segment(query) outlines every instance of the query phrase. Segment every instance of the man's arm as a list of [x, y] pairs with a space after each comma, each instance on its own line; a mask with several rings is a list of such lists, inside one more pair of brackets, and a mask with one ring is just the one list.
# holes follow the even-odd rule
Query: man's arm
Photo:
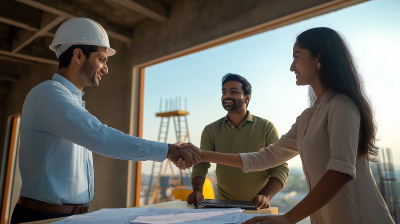
[[67, 91], [55, 86], [47, 86], [37, 92], [34, 100], [34, 109], [33, 111], [36, 125], [40, 130], [45, 131], [84, 147], [92, 151], [107, 157], [137, 161], [151, 160], [161, 162], [167, 157], [174, 162], [180, 158], [186, 161], [184, 167], [186, 168], [200, 159], [195, 154], [200, 154], [199, 150], [194, 149], [194, 152], [187, 149], [179, 148], [173, 145], [145, 140], [122, 133], [122, 132], [103, 124], [95, 117], [77, 103], [76, 99], [71, 96]]
[[[269, 200], [273, 198], [285, 185], [288, 177], [289, 172], [288, 163], [284, 163], [276, 167], [265, 170], [267, 176], [269, 179], [265, 186], [261, 190], [252, 200], [254, 201], [257, 208], [268, 208], [270, 205]], [[268, 123], [266, 132], [267, 134], [265, 138], [265, 147], [275, 143], [279, 139], [277, 130], [272, 123]]]
[[[208, 162], [197, 163], [193, 168], [192, 173], [192, 180], [193, 192], [188, 196], [187, 200], [188, 204], [197, 203], [202, 204], [200, 203], [204, 200], [203, 191], [203, 187], [206, 176], [210, 167], [210, 163]], [[201, 138], [201, 148], [205, 150], [214, 151], [215, 147], [214, 146], [214, 141], [209, 131], [207, 126], [206, 126], [203, 131]]]

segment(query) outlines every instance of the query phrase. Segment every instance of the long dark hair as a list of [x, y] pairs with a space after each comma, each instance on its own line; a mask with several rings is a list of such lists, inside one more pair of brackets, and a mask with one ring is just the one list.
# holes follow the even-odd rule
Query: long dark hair
[[[371, 105], [365, 91], [360, 75], [357, 70], [349, 50], [343, 38], [335, 31], [329, 28], [321, 27], [306, 30], [296, 37], [296, 42], [300, 48], [309, 50], [314, 58], [320, 54], [320, 61], [321, 65], [319, 77], [322, 86], [327, 89], [331, 88], [334, 92], [344, 94], [351, 98], [358, 107], [361, 117], [359, 136], [358, 151], [358, 156], [366, 156], [370, 161], [374, 161], [374, 156], [378, 155], [378, 148], [375, 144], [376, 130], [376, 126]], [[314, 91], [309, 91], [309, 96], [311, 103], [315, 98]]]

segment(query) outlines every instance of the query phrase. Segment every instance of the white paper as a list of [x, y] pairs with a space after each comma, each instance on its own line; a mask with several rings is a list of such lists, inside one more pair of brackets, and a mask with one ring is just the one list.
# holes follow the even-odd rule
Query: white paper
[[65, 219], [53, 223], [55, 224], [95, 224], [93, 223], [100, 224], [130, 224], [132, 220], [133, 220], [138, 216], [144, 213], [149, 209], [146, 208], [122, 208], [118, 209], [102, 209], [98, 211], [90, 213], [83, 215], [77, 215], [71, 216]]
[[159, 224], [176, 223], [184, 224], [183, 223], [193, 224], [197, 224], [201, 223], [206, 224], [213, 224], [230, 223], [235, 224], [239, 221], [241, 214], [244, 210], [236, 208], [228, 209], [165, 209], [149, 208], [145, 213], [139, 216], [130, 223], [134, 224], [143, 223], [149, 224], [153, 224], [157, 223]]

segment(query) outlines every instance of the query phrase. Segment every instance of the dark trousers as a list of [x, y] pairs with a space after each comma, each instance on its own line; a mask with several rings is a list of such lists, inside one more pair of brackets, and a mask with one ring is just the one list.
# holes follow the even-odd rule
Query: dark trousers
[[56, 218], [64, 217], [72, 215], [73, 214], [61, 214], [42, 212], [33, 210], [26, 208], [22, 206], [17, 203], [14, 209], [11, 220], [11, 224], [13, 224], [29, 222], [41, 220]]

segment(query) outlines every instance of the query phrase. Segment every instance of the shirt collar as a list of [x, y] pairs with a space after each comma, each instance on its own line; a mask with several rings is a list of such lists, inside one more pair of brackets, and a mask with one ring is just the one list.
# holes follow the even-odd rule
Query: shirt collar
[[321, 98], [318, 102], [314, 102], [314, 103], [313, 107], [314, 106], [320, 105], [327, 102], [333, 97], [335, 93], [332, 87], [328, 89]]
[[[241, 123], [243, 124], [247, 122], [247, 121], [250, 122], [254, 122], [254, 118], [252, 114], [251, 115], [250, 111], [247, 110], [247, 114], [246, 119]], [[231, 123], [229, 120], [228, 115], [226, 115], [224, 121], [225, 119], [225, 122]]]
[[72, 93], [76, 95], [84, 95], [84, 92], [79, 90], [76, 86], [67, 79], [61, 75], [55, 73], [52, 79], [60, 83], [64, 86]]
[[323, 103], [328, 102], [334, 95], [334, 93], [333, 88], [329, 88], [324, 94], [321, 99], [320, 101]]

